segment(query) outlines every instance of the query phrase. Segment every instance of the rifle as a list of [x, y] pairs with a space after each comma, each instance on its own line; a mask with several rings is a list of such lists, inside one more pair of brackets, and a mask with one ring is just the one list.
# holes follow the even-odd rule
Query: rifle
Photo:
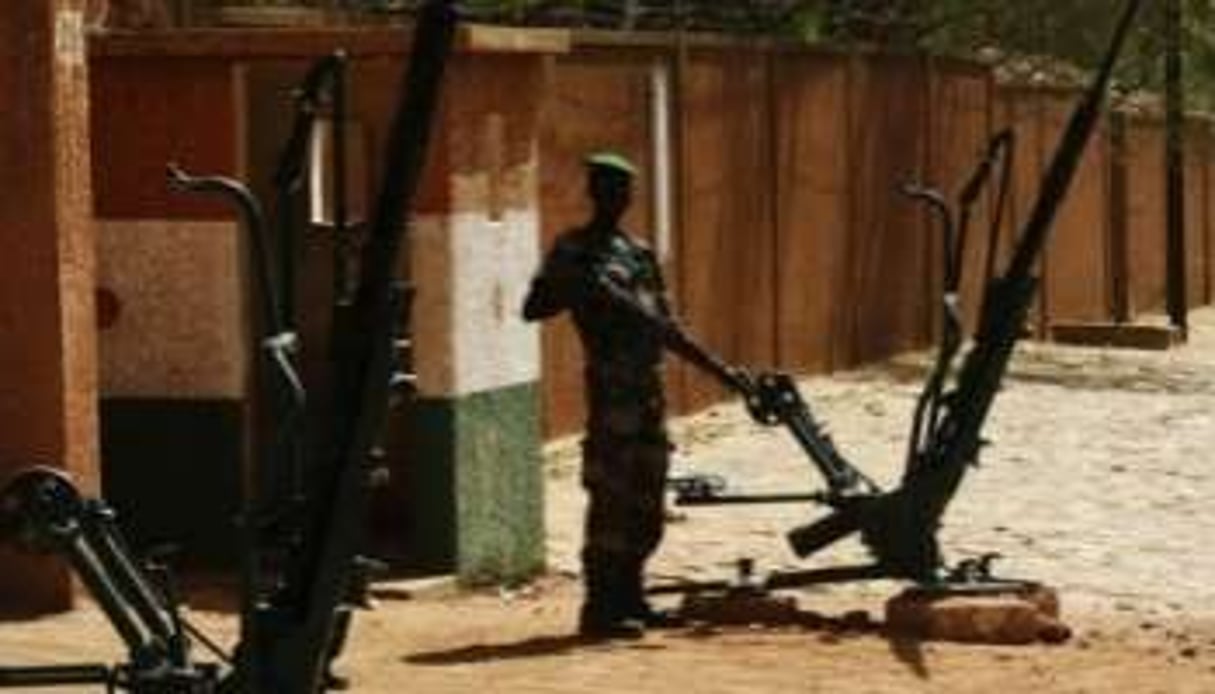
[[[785, 425], [829, 485], [824, 499], [841, 498], [867, 491], [877, 491], [877, 486], [842, 456], [816, 420], [790, 375], [778, 373], [753, 374], [740, 367], [728, 365], [694, 340], [674, 321], [650, 309], [636, 300], [631, 293], [605, 272], [593, 270], [590, 279], [593, 289], [618, 306], [641, 319], [641, 323], [657, 334], [666, 348], [716, 379], [721, 385], [742, 397], [750, 415], [756, 422], [770, 426]], [[698, 493], [684, 495], [684, 500], [690, 504], [715, 499], [720, 503], [722, 496], [705, 494], [706, 488], [702, 486]], [[690, 482], [688, 489], [699, 486]]]
[[[1033, 270], [1098, 119], [1113, 69], [1143, 0], [1128, 0], [1120, 13], [1108, 47], [1093, 80], [1073, 112], [1041, 184], [1040, 191], [1002, 276], [993, 277], [993, 260], [988, 260], [988, 277], [973, 343], [963, 360], [951, 390], [944, 385], [961, 345], [957, 293], [970, 207], [995, 163], [1002, 158], [1004, 182], [999, 197], [1004, 199], [1010, 167], [1011, 133], [999, 133], [961, 195], [961, 234], [957, 236], [948, 204], [940, 194], [913, 186], [904, 192], [928, 202], [942, 219], [945, 262], [942, 339], [936, 361], [915, 409], [905, 472], [898, 488], [883, 492], [844, 459], [808, 416], [809, 411], [789, 376], [775, 373], [754, 377], [711, 356], [670, 321], [638, 312], [661, 336], [670, 349], [742, 396], [752, 417], [762, 423], [785, 422], [827, 480], [827, 493], [806, 496], [832, 508], [827, 516], [787, 533], [790, 546], [798, 556], [805, 558], [858, 531], [875, 561], [862, 566], [822, 568], [771, 576], [767, 584], [772, 587], [879, 578], [897, 578], [932, 584], [990, 581], [989, 557], [962, 562], [951, 571], [946, 568], [936, 536], [941, 520], [967, 469], [978, 459], [982, 429], [1023, 328], [1038, 282]], [[734, 498], [718, 496], [715, 485], [691, 485], [685, 480], [682, 485], [700, 495], [692, 503], [733, 502]], [[628, 297], [605, 278], [596, 278], [605, 293], [620, 301]], [[993, 252], [999, 222], [998, 215], [992, 226]], [[630, 311], [644, 311], [644, 307], [635, 304]]]
[[[179, 617], [177, 598], [166, 584], [158, 589], [125, 546], [109, 511], [100, 500], [83, 500], [66, 476], [47, 468], [26, 469], [0, 491], [0, 531], [18, 538], [29, 548], [65, 553], [128, 646], [131, 663], [114, 668], [98, 665], [0, 669], [0, 686], [54, 686], [93, 682], [142, 694], [309, 694], [325, 690], [324, 669], [333, 650], [341, 610], [361, 572], [359, 557], [375, 452], [394, 385], [410, 380], [396, 372], [401, 339], [399, 319], [407, 316], [409, 292], [395, 278], [411, 205], [420, 179], [444, 71], [452, 49], [456, 16], [450, 0], [428, 0], [420, 11], [385, 155], [384, 174], [373, 218], [361, 254], [354, 299], [335, 302], [333, 358], [336, 372], [330, 441], [305, 487], [299, 490], [301, 455], [299, 418], [306, 394], [295, 369], [294, 311], [289, 289], [291, 245], [285, 245], [276, 273], [257, 199], [240, 182], [221, 177], [194, 177], [173, 168], [171, 182], [188, 190], [222, 194], [233, 201], [251, 238], [256, 292], [260, 299], [264, 354], [275, 393], [276, 445], [264, 459], [257, 489], [245, 494], [240, 643], [230, 658]], [[281, 205], [297, 185], [311, 98], [327, 82], [336, 108], [340, 108], [343, 59], [331, 56], [317, 65], [305, 81], [303, 104], [276, 178]], [[190, 636], [210, 648], [225, 665], [197, 664], [189, 659]], [[335, 184], [345, 174], [336, 146]], [[336, 202], [335, 221], [345, 223], [340, 201]], [[285, 222], [284, 244], [295, 230]]]

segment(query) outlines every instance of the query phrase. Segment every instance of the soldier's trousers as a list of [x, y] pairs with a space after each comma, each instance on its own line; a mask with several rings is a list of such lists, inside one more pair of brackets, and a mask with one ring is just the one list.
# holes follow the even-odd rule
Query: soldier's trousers
[[610, 620], [633, 616], [644, 607], [642, 580], [644, 563], [658, 546], [663, 534], [665, 485], [669, 463], [670, 445], [664, 433], [655, 432], [644, 435], [627, 437], [590, 435], [583, 445], [583, 481], [588, 497], [582, 557], [585, 592], [584, 618]]

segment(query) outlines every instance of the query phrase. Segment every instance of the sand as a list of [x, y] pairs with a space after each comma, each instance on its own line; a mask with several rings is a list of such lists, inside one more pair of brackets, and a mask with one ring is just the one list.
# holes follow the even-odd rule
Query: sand
[[[638, 643], [588, 644], [570, 636], [579, 597], [576, 575], [582, 504], [574, 440], [555, 442], [546, 452], [550, 574], [527, 586], [469, 591], [407, 583], [379, 585], [377, 610], [359, 615], [343, 667], [360, 692], [827, 692], [1215, 692], [1215, 517], [1210, 501], [1215, 495], [1215, 310], [1195, 311], [1190, 343], [1176, 350], [1155, 353], [1033, 344], [1022, 346], [991, 417], [982, 464], [971, 471], [946, 517], [941, 541], [951, 561], [998, 551], [997, 573], [1040, 581], [1058, 589], [1074, 638], [1062, 645], [998, 646], [914, 642], [885, 635], [878, 627], [847, 628], [838, 618], [861, 609], [880, 621], [882, 602], [900, 589], [891, 582], [823, 587], [792, 593], [803, 611], [826, 617], [808, 628], [759, 623], [743, 627], [707, 627], [651, 634]], [[861, 546], [849, 540], [804, 563], [784, 546], [784, 532], [823, 513], [809, 503], [779, 506], [672, 509], [674, 520], [648, 574], [651, 582], [730, 577], [737, 558], [751, 557], [762, 571], [863, 561]], [[909, 355], [872, 368], [805, 381], [802, 390], [847, 457], [887, 487], [900, 475], [910, 413], [927, 358]], [[739, 491], [814, 490], [819, 480], [785, 431], [758, 429], [737, 406], [724, 406], [675, 423], [676, 471], [720, 474]], [[122, 652], [101, 615], [87, 606], [73, 614], [34, 621], [0, 623], [0, 665], [118, 659]], [[224, 642], [232, 640], [233, 617], [197, 607], [190, 614]]]

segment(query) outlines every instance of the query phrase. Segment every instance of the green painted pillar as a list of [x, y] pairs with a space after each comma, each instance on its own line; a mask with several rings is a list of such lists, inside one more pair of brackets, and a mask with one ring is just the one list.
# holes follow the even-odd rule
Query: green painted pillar
[[545, 61], [539, 54], [465, 54], [456, 61], [445, 88], [445, 114], [428, 175], [439, 187], [428, 194], [415, 224], [411, 272], [418, 290], [415, 306], [415, 360], [421, 393], [415, 411], [410, 461], [414, 535], [409, 545], [424, 565], [439, 571], [454, 571], [467, 583], [518, 581], [543, 569], [544, 554], [539, 381], [540, 342], [537, 328], [520, 320], [520, 307], [539, 258], [537, 130]]

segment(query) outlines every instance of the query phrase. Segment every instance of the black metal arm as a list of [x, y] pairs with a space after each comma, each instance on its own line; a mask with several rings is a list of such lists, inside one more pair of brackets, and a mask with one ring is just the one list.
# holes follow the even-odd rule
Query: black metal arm
[[941, 309], [942, 328], [936, 358], [914, 410], [906, 463], [910, 471], [923, 453], [923, 442], [939, 424], [944, 402], [943, 391], [946, 380], [962, 343], [962, 322], [960, 294], [965, 248], [974, 204], [985, 189], [996, 162], [1002, 162], [989, 237], [988, 274], [985, 279], [990, 282], [990, 272], [997, 250], [998, 235], [1011, 178], [1012, 157], [1015, 140], [1012, 129], [1004, 129], [991, 138], [985, 154], [962, 189], [957, 199], [957, 217], [943, 194], [934, 189], [913, 185], [904, 185], [903, 193], [925, 203], [938, 219], [942, 234], [943, 279]]
[[923, 581], [937, 581], [943, 563], [936, 537], [941, 518], [969, 466], [976, 460], [981, 443], [980, 433], [1016, 345], [1038, 283], [1033, 270], [1089, 140], [1096, 126], [1114, 66], [1143, 0], [1128, 0], [1120, 15], [1109, 46], [1094, 79], [1070, 119], [1045, 176], [1034, 207], [1003, 275], [988, 284], [973, 346], [964, 359], [954, 388], [940, 397], [942, 411], [910, 461], [899, 489], [870, 498], [858, 498], [815, 523], [793, 530], [788, 537], [795, 552], [804, 557], [858, 530], [887, 575]]
[[349, 229], [347, 202], [347, 106], [346, 101], [348, 60], [344, 51], [337, 51], [315, 62], [303, 79], [295, 94], [295, 112], [289, 136], [280, 154], [273, 178], [282, 302], [285, 324], [295, 327], [297, 309], [295, 297], [299, 243], [301, 239], [294, 201], [302, 186], [308, 163], [315, 123], [327, 106], [330, 114], [331, 144], [329, 165], [332, 175], [330, 192], [333, 206], [332, 230], [335, 238], [334, 279], [335, 292], [339, 298], [345, 292], [347, 263], [344, 255]]
[[335, 624], [337, 607], [344, 602], [364, 532], [364, 514], [369, 498], [369, 458], [380, 434], [389, 400], [396, 346], [394, 339], [400, 306], [394, 291], [409, 210], [420, 179], [445, 67], [452, 47], [456, 16], [450, 2], [438, 0], [427, 3], [418, 17], [398, 109], [389, 133], [382, 183], [360, 263], [360, 279], [352, 306], [338, 314], [337, 334], [344, 335], [343, 343], [335, 346], [335, 398], [346, 405], [333, 413], [332, 458], [318, 465], [316, 493], [309, 508], [309, 521], [285, 574], [283, 586], [273, 602], [255, 616], [252, 634], [246, 635], [245, 644], [257, 652], [256, 671], [245, 673], [257, 691], [303, 694], [318, 691]]
[[132, 557], [114, 521], [114, 512], [98, 500], [84, 499], [66, 475], [54, 468], [35, 466], [22, 470], [0, 490], [0, 526], [5, 530], [3, 538], [34, 552], [54, 552], [66, 557], [78, 577], [101, 608], [128, 650], [129, 663], [116, 668], [100, 665], [72, 665], [26, 668], [0, 668], [0, 686], [59, 686], [69, 684], [102, 684], [112, 689], [119, 687], [135, 693], [178, 692], [185, 694], [210, 694], [219, 677], [215, 666], [195, 664], [190, 658], [190, 642], [176, 603], [162, 586], [158, 587]]

